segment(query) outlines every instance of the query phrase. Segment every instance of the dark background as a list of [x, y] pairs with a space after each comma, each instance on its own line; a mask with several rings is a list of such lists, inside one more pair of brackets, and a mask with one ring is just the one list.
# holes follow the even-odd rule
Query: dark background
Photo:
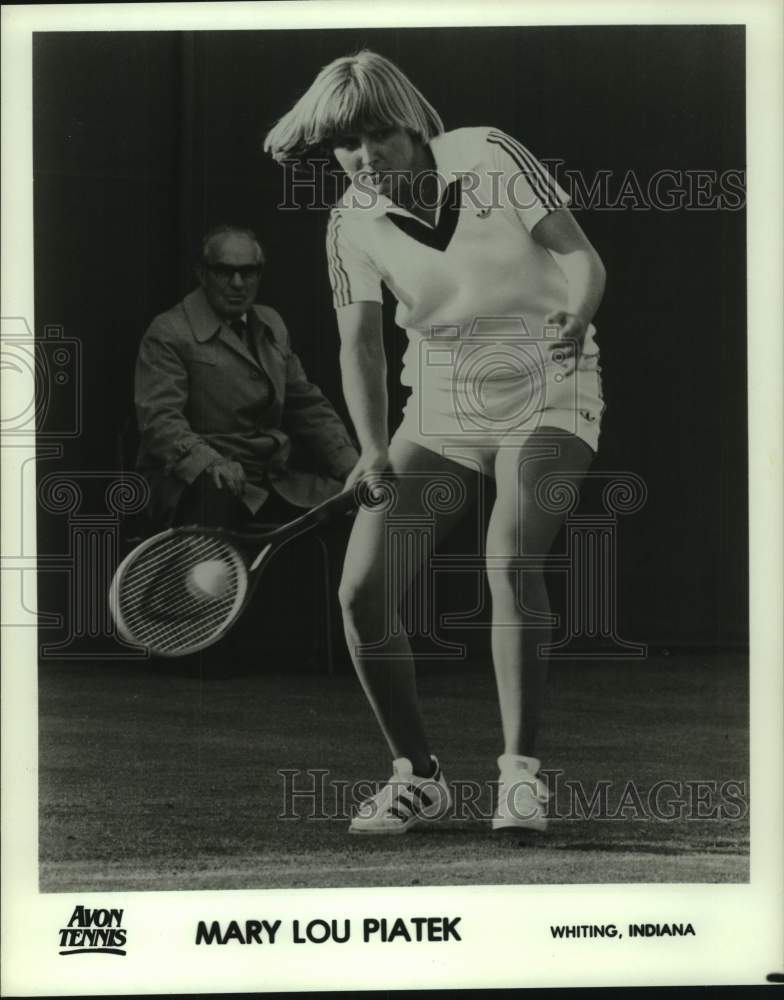
[[[338, 341], [325, 264], [326, 211], [277, 211], [284, 192], [283, 171], [260, 150], [263, 137], [327, 61], [366, 46], [395, 60], [441, 113], [447, 128], [491, 124], [515, 135], [542, 159], [560, 159], [589, 178], [610, 169], [614, 190], [630, 169], [645, 182], [656, 170], [742, 170], [745, 166], [744, 33], [738, 26], [500, 28], [172, 33], [46, 33], [34, 39], [36, 334], [52, 323], [82, 343], [83, 428], [55, 468], [78, 472], [116, 469], [119, 435], [132, 410], [132, 373], [138, 341], [154, 315], [176, 303], [193, 285], [187, 262], [202, 230], [220, 220], [246, 221], [258, 230], [268, 257], [259, 298], [282, 312], [305, 367], [344, 413], [339, 384]], [[606, 264], [609, 287], [597, 318], [607, 407], [596, 471], [634, 471], [648, 484], [647, 506], [620, 522], [618, 625], [623, 638], [659, 645], [742, 646], [747, 640], [747, 494], [745, 212], [633, 210], [629, 208], [575, 213]], [[63, 525], [55, 518], [39, 518], [39, 553], [62, 548]], [[392, 323], [388, 307], [388, 346], [394, 360], [401, 356], [405, 337]], [[399, 417], [402, 391], [392, 382], [392, 427]], [[62, 417], [54, 406], [44, 417], [53, 433]], [[54, 601], [42, 576], [40, 603], [45, 610]], [[589, 508], [598, 502], [589, 489], [583, 501]], [[41, 476], [56, 466], [42, 461]]]

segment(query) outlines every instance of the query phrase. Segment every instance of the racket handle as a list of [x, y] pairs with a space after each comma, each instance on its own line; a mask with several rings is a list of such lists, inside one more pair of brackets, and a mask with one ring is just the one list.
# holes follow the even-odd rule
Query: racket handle
[[279, 542], [303, 533], [310, 530], [318, 525], [334, 519], [341, 515], [348, 513], [357, 509], [361, 503], [358, 488], [356, 487], [340, 493], [308, 511], [300, 517], [272, 532], [269, 538]]
[[319, 524], [341, 515], [356, 510], [360, 504], [357, 487], [341, 492], [311, 510], [307, 516], [312, 515], [314, 519], [314, 524]]

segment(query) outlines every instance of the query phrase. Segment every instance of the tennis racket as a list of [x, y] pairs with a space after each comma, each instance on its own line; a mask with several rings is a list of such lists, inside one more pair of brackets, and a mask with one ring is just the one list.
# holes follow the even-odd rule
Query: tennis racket
[[[144, 541], [128, 554], [117, 569], [109, 591], [109, 606], [121, 638], [158, 656], [179, 657], [194, 653], [218, 642], [235, 623], [249, 602], [260, 576], [274, 554], [288, 542], [319, 525], [356, 509], [360, 503], [360, 488], [341, 493], [286, 524], [262, 533], [244, 534], [217, 528], [194, 526], [170, 528]], [[364, 487], [361, 492], [362, 501], [370, 494]]]

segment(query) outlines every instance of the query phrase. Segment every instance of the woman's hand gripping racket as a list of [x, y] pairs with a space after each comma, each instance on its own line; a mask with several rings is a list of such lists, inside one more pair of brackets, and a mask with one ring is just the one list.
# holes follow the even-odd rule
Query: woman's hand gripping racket
[[234, 624], [248, 603], [261, 574], [276, 551], [292, 539], [327, 521], [355, 510], [360, 504], [360, 485], [328, 500], [291, 522], [263, 533], [241, 534], [221, 529], [196, 526], [172, 528], [145, 540], [126, 557], [116, 571], [109, 591], [109, 605], [120, 636], [126, 641], [144, 647], [152, 654], [169, 657], [186, 656], [218, 642]]

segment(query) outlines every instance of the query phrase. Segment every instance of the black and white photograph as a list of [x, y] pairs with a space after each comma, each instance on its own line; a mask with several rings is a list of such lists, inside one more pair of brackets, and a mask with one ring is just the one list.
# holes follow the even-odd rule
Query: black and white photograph
[[781, 260], [780, 121], [781, 9], [774, 3], [685, 7], [669, 24], [642, 3], [610, 18], [602, 5], [459, 6], [375, 17], [349, 4], [160, 5], [31, 9], [30, 21], [4, 13], [4, 55], [13, 55], [21, 106], [4, 110], [3, 385], [4, 894], [18, 916], [4, 934], [5, 986], [17, 995], [270, 989], [765, 983], [784, 971], [781, 902], [781, 555]]

